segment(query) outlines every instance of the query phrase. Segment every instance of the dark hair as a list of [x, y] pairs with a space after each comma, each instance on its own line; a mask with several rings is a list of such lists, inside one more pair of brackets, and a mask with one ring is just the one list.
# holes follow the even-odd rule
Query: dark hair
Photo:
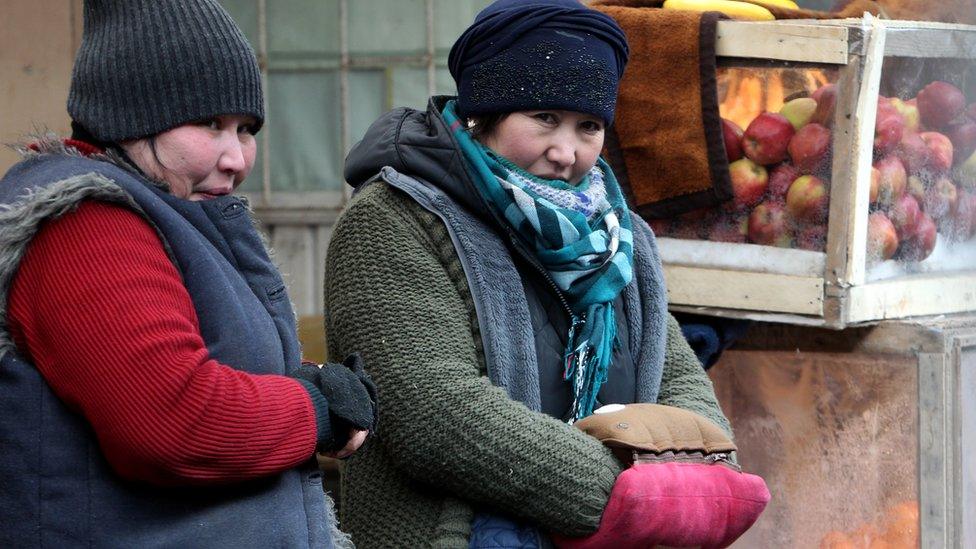
[[474, 140], [479, 141], [491, 135], [500, 123], [512, 113], [494, 113], [492, 114], [471, 116], [468, 120], [468, 132]]
[[163, 163], [160, 158], [157, 151], [157, 141], [158, 134], [156, 134], [146, 138], [149, 147], [153, 155], [155, 160], [158, 164], [164, 168], [169, 169]]

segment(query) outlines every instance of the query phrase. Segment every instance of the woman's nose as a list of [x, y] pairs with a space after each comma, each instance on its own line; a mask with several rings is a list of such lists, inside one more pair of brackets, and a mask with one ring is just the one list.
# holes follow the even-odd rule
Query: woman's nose
[[244, 170], [246, 163], [243, 147], [235, 132], [234, 134], [223, 138], [224, 144], [222, 152], [218, 162], [218, 169], [224, 172], [236, 174]]
[[572, 166], [575, 162], [575, 147], [572, 143], [565, 141], [560, 141], [551, 145], [547, 151], [547, 159], [551, 162], [561, 167], [567, 167]]

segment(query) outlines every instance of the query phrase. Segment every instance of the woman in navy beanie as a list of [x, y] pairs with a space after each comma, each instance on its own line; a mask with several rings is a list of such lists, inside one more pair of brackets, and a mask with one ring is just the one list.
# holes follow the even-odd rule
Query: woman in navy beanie
[[294, 315], [282, 278], [263, 246], [245, 203], [232, 194], [254, 167], [256, 134], [265, 119], [261, 81], [255, 54], [238, 27], [215, 0], [85, 0], [83, 38], [75, 62], [68, 101], [73, 130], [72, 139], [45, 138], [25, 148], [25, 158], [0, 180], [0, 285], [3, 297], [0, 339], [0, 547], [344, 547], [351, 543], [338, 529], [314, 456], [317, 450], [342, 458], [356, 450], [374, 424], [376, 391], [357, 356], [323, 367], [302, 363]]
[[606, 129], [613, 121], [617, 87], [629, 56], [625, 35], [612, 19], [573, 0], [498, 0], [483, 10], [453, 46], [448, 60], [459, 91], [457, 97], [432, 97], [425, 112], [400, 107], [377, 120], [346, 157], [345, 176], [357, 195], [336, 224], [326, 262], [325, 309], [330, 354], [361, 350], [382, 402], [376, 434], [345, 466], [342, 481], [342, 525], [361, 547], [540, 547], [550, 544], [550, 534], [582, 536], [596, 531], [622, 465], [607, 448], [571, 425], [605, 403], [657, 402], [694, 410], [729, 430], [707, 377], [666, 308], [666, 294], [653, 235], [645, 223], [629, 211], [610, 167], [600, 157]]

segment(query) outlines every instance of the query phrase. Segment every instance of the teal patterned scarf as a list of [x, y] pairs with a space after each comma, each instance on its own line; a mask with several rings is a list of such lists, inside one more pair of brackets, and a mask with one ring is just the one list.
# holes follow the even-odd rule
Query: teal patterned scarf
[[605, 381], [617, 339], [613, 301], [633, 278], [633, 241], [630, 216], [619, 187], [609, 166], [601, 159], [579, 185], [574, 186], [558, 180], [545, 180], [531, 175], [472, 139], [456, 114], [451, 100], [442, 113], [475, 175], [473, 179], [477, 189], [491, 207], [504, 219], [533, 254], [565, 298], [573, 314], [565, 356], [564, 378], [572, 383], [574, 395], [572, 421], [591, 415], [600, 388]]

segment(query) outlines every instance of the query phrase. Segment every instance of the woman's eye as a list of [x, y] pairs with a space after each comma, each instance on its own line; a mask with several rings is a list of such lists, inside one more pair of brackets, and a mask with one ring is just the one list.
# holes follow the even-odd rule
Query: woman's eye
[[239, 135], [240, 134], [254, 135], [255, 126], [251, 124], [244, 124], [238, 126], [237, 130]]
[[207, 128], [213, 130], [220, 130], [220, 123], [218, 119], [214, 118], [209, 118], [211, 119], [206, 119], [199, 121], [199, 125]]
[[585, 121], [581, 123], [581, 128], [585, 131], [591, 133], [595, 133], [600, 131], [603, 129], [603, 125], [601, 123], [593, 121]]
[[557, 120], [555, 115], [551, 113], [545, 112], [540, 112], [542, 113], [537, 113], [532, 116], [536, 119], [546, 123], [555, 123]]

